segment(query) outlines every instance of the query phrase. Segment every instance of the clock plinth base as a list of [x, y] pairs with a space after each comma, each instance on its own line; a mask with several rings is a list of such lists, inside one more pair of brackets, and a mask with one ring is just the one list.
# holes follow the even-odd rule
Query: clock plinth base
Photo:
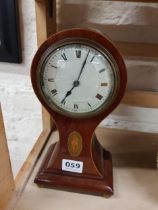
[[60, 170], [51, 173], [50, 170], [48, 173], [47, 167], [52, 154], [56, 145], [57, 144], [54, 144], [50, 146], [50, 147], [43, 162], [37, 175], [34, 182], [38, 184], [38, 185], [42, 187], [53, 188], [57, 188], [63, 190], [67, 190], [79, 192], [83, 193], [87, 193], [99, 195], [105, 195], [109, 196], [113, 194], [113, 185], [112, 164], [112, 160], [111, 155], [108, 151], [104, 150], [101, 146], [103, 158], [102, 160], [103, 162], [103, 171], [102, 178], [94, 176], [86, 176], [88, 175], [74, 173]]

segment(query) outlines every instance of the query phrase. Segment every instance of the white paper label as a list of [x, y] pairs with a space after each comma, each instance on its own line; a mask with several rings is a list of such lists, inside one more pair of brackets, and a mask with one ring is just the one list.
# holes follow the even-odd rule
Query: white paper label
[[62, 170], [65, 171], [73, 172], [78, 173], [82, 173], [83, 169], [83, 162], [79, 161], [70, 160], [66, 159], [63, 159], [62, 162]]

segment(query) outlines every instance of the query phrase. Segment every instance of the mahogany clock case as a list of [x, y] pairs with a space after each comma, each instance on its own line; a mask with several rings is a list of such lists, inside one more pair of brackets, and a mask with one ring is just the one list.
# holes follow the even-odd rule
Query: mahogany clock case
[[[97, 126], [100, 122], [116, 108], [123, 96], [125, 90], [127, 77], [126, 72], [126, 68], [122, 57], [116, 48], [109, 39], [97, 32], [85, 29], [70, 29], [56, 33], [43, 43], [38, 50], [32, 62], [31, 73], [32, 84], [35, 92], [38, 98], [42, 104], [52, 116], [59, 131], [59, 135], [60, 141], [50, 147], [45, 159], [42, 164], [36, 177], [35, 182], [40, 185], [48, 187], [54, 187], [72, 189], [75, 191], [79, 191], [90, 192], [100, 194], [106, 194], [110, 195], [113, 194], [112, 162], [111, 154], [104, 149], [99, 143], [94, 133]], [[66, 116], [53, 110], [46, 102], [43, 97], [39, 88], [38, 73], [38, 65], [42, 56], [47, 49], [51, 46], [62, 40], [73, 37], [77, 39], [83, 38], [96, 43], [106, 49], [116, 62], [119, 73], [119, 82], [117, 87], [117, 91], [113, 100], [106, 109], [96, 115], [85, 118], [75, 118], [70, 116]], [[82, 140], [82, 150], [78, 156], [74, 156], [69, 152], [68, 143], [69, 136], [74, 132], [79, 133]], [[63, 159], [78, 161], [83, 162], [83, 173], [76, 173], [62, 170], [61, 165]]]

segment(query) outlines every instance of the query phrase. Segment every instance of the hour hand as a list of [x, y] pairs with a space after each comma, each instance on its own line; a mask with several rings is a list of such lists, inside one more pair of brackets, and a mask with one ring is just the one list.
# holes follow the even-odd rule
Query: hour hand
[[66, 98], [70, 95], [71, 95], [72, 91], [73, 90], [71, 90], [67, 92], [65, 96], [62, 100], [61, 103], [63, 104]]
[[73, 86], [69, 91], [68, 90], [65, 96], [62, 100], [61, 103], [64, 103], [65, 99], [70, 95], [71, 95], [72, 91], [75, 87], [78, 87], [80, 83], [78, 82], [80, 81], [74, 81]]

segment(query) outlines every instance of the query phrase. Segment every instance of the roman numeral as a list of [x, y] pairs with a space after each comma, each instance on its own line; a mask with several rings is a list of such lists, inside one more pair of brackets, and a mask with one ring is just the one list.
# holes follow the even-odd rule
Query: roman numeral
[[105, 71], [105, 67], [104, 69], [99, 70], [99, 73], [101, 73]]
[[108, 83], [101, 83], [101, 86], [108, 86]]
[[49, 83], [50, 82], [54, 82], [54, 78], [48, 78]]
[[88, 106], [91, 107], [91, 105], [92, 104], [88, 103]]
[[64, 52], [63, 54], [61, 54], [62, 57], [66, 62], [67, 58], [65, 54]]
[[53, 95], [53, 96], [57, 95], [57, 91], [58, 90], [55, 89], [51, 90], [51, 92]]
[[94, 62], [93, 61], [95, 57], [94, 55], [90, 61], [90, 62]]
[[74, 104], [74, 109], [78, 109], [78, 105], [76, 104]]
[[104, 97], [103, 96], [99, 94], [98, 93], [95, 97], [100, 100]]
[[58, 68], [56, 66], [52, 65], [51, 66], [51, 67], [56, 68]]
[[77, 58], [81, 58], [81, 50], [76, 50], [76, 56]]

